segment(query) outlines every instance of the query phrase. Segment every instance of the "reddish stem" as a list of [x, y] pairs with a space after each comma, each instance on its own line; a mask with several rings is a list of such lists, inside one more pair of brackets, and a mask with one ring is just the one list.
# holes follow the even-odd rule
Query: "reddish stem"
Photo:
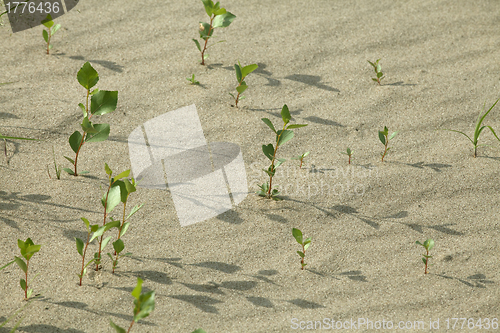
[[[109, 184], [108, 190], [106, 194], [106, 198], [104, 202], [104, 212], [103, 227], [106, 223], [107, 213], [107, 202], [109, 194], [109, 193], [112, 183]], [[98, 259], [97, 259], [95, 271], [98, 271], [98, 269], [101, 257], [101, 253], [102, 247], [101, 249], [103, 237], [105, 235], [101, 235], [99, 243], [99, 246]]]
[[89, 231], [87, 241], [85, 246], [82, 258], [82, 268], [81, 272], [79, 285], [81, 286], [82, 284], [83, 275], [84, 267], [85, 258], [86, 252], [89, 242], [90, 237], [90, 233]]
[[134, 319], [131, 323], [131, 324], [127, 332], [128, 333], [129, 333], [134, 323]]
[[26, 285], [25, 292], [25, 299], [28, 299], [27, 295], [28, 285], [28, 272], [29, 260], [27, 259], [26, 267], [25, 278]]
[[[428, 259], [430, 258], [426, 257], [425, 268], [425, 273], [423, 274], [428, 274]], [[428, 257], [429, 253], [429, 252], [426, 248], [426, 254]]]
[[209, 37], [210, 39], [210, 34], [213, 29], [212, 24], [213, 18], [215, 18], [215, 16], [210, 18], [210, 27], [207, 36], [208, 36], [205, 40], [203, 51], [201, 53], [202, 60], [201, 65], [205, 65], [204, 59], [204, 54], [207, 48], [207, 44]]

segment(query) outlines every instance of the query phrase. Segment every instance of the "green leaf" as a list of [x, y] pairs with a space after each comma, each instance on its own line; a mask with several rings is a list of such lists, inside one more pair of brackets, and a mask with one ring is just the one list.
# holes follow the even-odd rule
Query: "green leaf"
[[248, 65], [242, 68], [241, 72], [243, 80], [249, 73], [250, 73], [257, 69], [258, 67], [258, 65], [256, 64], [250, 64], [252, 65]]
[[96, 134], [92, 134], [88, 133], [86, 137], [85, 142], [98, 142], [105, 141], [109, 136], [110, 131], [110, 127], [109, 124], [95, 124], [94, 127], [97, 131], [97, 133]]
[[227, 12], [226, 9], [222, 8], [219, 8], [218, 10], [214, 12], [214, 15], [217, 15], [215, 16], [225, 14]]
[[378, 82], [378, 80], [374, 78], [372, 78], [373, 81]]
[[91, 232], [90, 231], [90, 224], [88, 220], [89, 219], [84, 218], [86, 217], [81, 217], [81, 219], [84, 223], [86, 226], [87, 231]]
[[290, 130], [286, 130], [282, 131], [281, 130], [277, 132], [277, 146], [281, 146], [282, 145], [293, 138], [294, 136], [294, 132]]
[[96, 238], [102, 236], [105, 231], [105, 226], [102, 226], [98, 228], [93, 234], [89, 242], [90, 243]]
[[61, 27], [61, 25], [60, 24], [56, 24], [56, 26], [55, 24], [51, 31], [51, 35], [54, 35]]
[[52, 18], [50, 14], [48, 14], [45, 19], [44, 19], [40, 22], [46, 27], [50, 29], [54, 24], [52, 20]]
[[204, 5], [207, 15], [211, 17], [212, 15], [212, 9], [214, 6], [214, 4], [212, 0], [201, 0]]
[[284, 124], [288, 124], [288, 123], [291, 119], [291, 114], [290, 116], [289, 110], [286, 104], [285, 104], [282, 109], [281, 113], [282, 119], [284, 123]]
[[202, 51], [201, 48], [199, 41], [195, 39], [192, 39], [195, 43], [197, 47], [200, 52]]
[[235, 64], [234, 66], [235, 70], [238, 83], [241, 83], [243, 79], [242, 78], [241, 68], [239, 64]]
[[62, 170], [66, 172], [71, 175], [74, 175], [74, 171], [68, 168], [63, 168]]
[[[199, 30], [200, 36], [202, 39], [206, 40], [212, 36], [214, 29], [210, 30], [210, 24], [204, 22], [200, 22], [200, 24], [203, 28], [203, 30]], [[206, 54], [205, 55], [206, 57]]]
[[283, 158], [277, 158], [275, 164], [274, 168], [276, 169], [277, 168], [287, 160]]
[[425, 258], [421, 258], [424, 264], [428, 263], [427, 262]]
[[84, 243], [80, 238], [76, 238], [75, 236], [76, 246], [77, 250], [79, 254], [83, 257], [83, 253]]
[[307, 126], [309, 125], [306, 124], [294, 124], [290, 125], [286, 128], [289, 129], [299, 128]]
[[127, 231], [130, 225], [130, 222], [125, 222], [123, 225], [121, 232], [121, 236], [123, 236]]
[[223, 28], [228, 26], [233, 22], [236, 17], [236, 16], [229, 12], [225, 12], [224, 14], [218, 15], [216, 16], [212, 22], [213, 29], [214, 28], [222, 27]]
[[33, 289], [29, 289], [27, 292], [27, 299], [29, 299], [32, 293]]
[[261, 119], [275, 134], [276, 132], [275, 128], [271, 121], [267, 118], [263, 118]]
[[79, 71], [77, 75], [77, 79], [80, 84], [86, 89], [89, 90], [96, 85], [99, 80], [99, 76], [97, 72], [90, 64], [89, 62], [86, 62]]
[[103, 250], [111, 239], [112, 237], [113, 236], [109, 236], [105, 238], [102, 242], [101, 246], [101, 250]]
[[[241, 94], [249, 87], [246, 85], [238, 85], [240, 86], [236, 87], [237, 92], [240, 94]], [[240, 98], [241, 100], [241, 97]]]
[[192, 332], [193, 333], [206, 333], [206, 331], [204, 331], [204, 330], [200, 328], [201, 329], [198, 329]]
[[154, 310], [155, 304], [155, 291], [151, 291], [147, 293], [142, 295], [140, 295], [139, 301], [133, 301], [136, 306], [134, 309], [134, 321], [136, 322], [143, 318], [147, 317]]
[[105, 224], [105, 231], [107, 231], [111, 229], [112, 228], [119, 228], [120, 226], [120, 221], [118, 220], [114, 220]]
[[117, 105], [118, 97], [118, 91], [108, 91], [100, 90], [91, 97], [91, 115], [103, 115], [112, 112], [116, 109]]
[[425, 248], [429, 251], [434, 247], [434, 241], [431, 239], [427, 239], [424, 243]]
[[82, 135], [80, 132], [76, 131], [70, 136], [69, 141], [69, 143], [72, 149], [75, 153], [77, 153], [81, 143], [82, 139]]
[[110, 326], [115, 329], [116, 332], [119, 333], [126, 333], [126, 330], [120, 327], [113, 323], [111, 319], [110, 320]]
[[84, 117], [83, 121], [82, 122], [81, 127], [84, 132], [93, 134], [97, 133], [97, 130], [93, 127], [92, 123], [88, 120], [88, 117]]
[[299, 229], [293, 228], [292, 230], [292, 234], [293, 236], [299, 244], [302, 244], [303, 240], [303, 236], [301, 231]]
[[369, 61], [368, 61], [371, 65], [372, 66], [375, 68], [376, 68], [376, 65], [373, 63]]
[[310, 242], [304, 245], [304, 251], [306, 251], [311, 244]]
[[74, 164], [74, 160], [66, 156], [63, 157], [65, 158], [72, 164]]
[[121, 178], [128, 177], [130, 173], [130, 169], [128, 170], [126, 170], [117, 175], [118, 176], [113, 177], [114, 181], [120, 180]]
[[110, 176], [112, 175], [112, 171], [109, 167], [107, 163], [105, 163], [105, 172]]
[[23, 290], [26, 290], [26, 281], [24, 279], [20, 279], [20, 285]]
[[379, 62], [377, 60], [376, 67], [377, 77], [379, 77], [378, 75], [381, 71], [381, 65], [377, 63]]
[[395, 133], [394, 131], [388, 139], [389, 140], [393, 139], [397, 134], [399, 131], [396, 131]]
[[262, 149], [264, 154], [272, 161], [273, 160], [274, 152], [274, 148], [272, 144], [267, 144], [269, 145], [262, 145]]
[[138, 206], [137, 205], [135, 206], [134, 207], [128, 215], [126, 219], [128, 219], [140, 209], [144, 204], [143, 203]]
[[106, 194], [104, 194], [101, 200], [101, 202], [104, 208], [105, 203], [106, 205], [106, 213], [110, 213], [121, 201], [121, 195], [120, 186], [116, 184], [114, 184], [110, 188], [106, 199]]
[[378, 131], [379, 138], [383, 145], [384, 144], [385, 146], [386, 142], [385, 137], [383, 132], [382, 131]]
[[377, 74], [377, 78], [381, 78], [383, 75], [383, 73], [379, 72]]
[[26, 254], [32, 254], [29, 257], [31, 258], [32, 255], [40, 250], [41, 246], [42, 245], [31, 245], [29, 246], [28, 246], [26, 250]]
[[16, 263], [19, 267], [20, 268], [26, 273], [27, 269], [26, 263], [20, 258], [16, 256], [15, 259], [14, 259]]
[[42, 33], [44, 39], [47, 44], [48, 42], [48, 34], [46, 30], [43, 30]]
[[124, 248], [124, 244], [122, 240], [121, 239], [117, 239], [114, 243], [113, 241], [113, 247], [116, 252], [118, 254], [123, 251]]
[[300, 257], [304, 258], [305, 256], [305, 254], [303, 252], [299, 251], [296, 252], [298, 253]]
[[138, 277], [137, 280], [137, 284], [136, 286], [131, 293], [132, 296], [138, 300], [139, 300], [140, 295], [142, 290], [142, 285], [143, 281], [142, 279]]
[[[468, 138], [470, 142], [474, 145], [476, 145], [472, 139], [467, 135], [464, 133], [460, 131], [448, 129], [439, 129], [441, 130], [445, 130], [449, 131], [456, 132], [463, 135]], [[477, 139], [476, 142], [477, 144]]]

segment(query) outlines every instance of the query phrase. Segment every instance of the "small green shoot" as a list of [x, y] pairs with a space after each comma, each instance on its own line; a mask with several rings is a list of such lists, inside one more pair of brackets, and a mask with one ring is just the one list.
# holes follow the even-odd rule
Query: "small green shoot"
[[303, 240], [303, 235], [301, 231], [299, 229], [293, 228], [292, 230], [292, 234], [295, 239], [302, 247], [302, 251], [297, 251], [297, 252], [301, 259], [301, 270], [304, 270], [304, 268], [307, 264], [304, 263], [305, 255], [306, 251], [311, 244], [311, 237], [307, 238], [308, 239]]
[[[215, 28], [223, 28], [229, 26], [235, 18], [236, 16], [231, 13], [226, 11], [226, 9], [220, 7], [219, 1], [214, 4], [212, 0], [201, 0], [205, 8], [205, 10], [210, 19], [210, 23], [200, 22], [199, 29], [200, 38], [204, 41], [203, 50], [198, 40], [192, 39], [196, 45], [201, 54], [201, 65], [205, 65], [205, 60], [209, 55], [205, 53], [208, 48], [207, 45], [208, 41], [212, 36]], [[220, 41], [216, 43], [224, 42], [225, 41]], [[216, 44], [210, 45], [212, 46]]]
[[15, 261], [18, 266], [22, 269], [25, 274], [25, 279], [20, 279], [20, 286], [24, 291], [25, 295], [24, 299], [27, 300], [29, 299], [31, 295], [33, 290], [29, 289], [29, 285], [36, 276], [28, 284], [28, 274], [29, 262], [31, 258], [34, 254], [40, 250], [41, 245], [35, 245], [31, 239], [27, 238], [26, 242], [18, 239], [18, 246], [20, 250], [22, 256], [26, 261], [19, 257], [15, 257]]
[[380, 82], [384, 77], [381, 68], [381, 64], [380, 66], [379, 61], [382, 59], [378, 59], [375, 63], [368, 61], [374, 69], [374, 70], [376, 74], [376, 78], [372, 78], [372, 80], [376, 82], [380, 85], [381, 85], [381, 82]]
[[294, 133], [291, 129], [307, 126], [307, 124], [296, 124], [288, 125], [292, 117], [286, 104], [282, 107], [281, 116], [284, 123], [282, 130], [277, 131], [271, 121], [267, 118], [260, 119], [276, 134], [276, 148], [273, 144], [263, 145], [262, 148], [264, 154], [271, 162], [271, 164], [267, 170], [263, 169], [270, 178], [269, 181], [259, 186], [261, 191], [255, 192], [260, 196], [275, 200], [282, 200], [276, 196], [280, 193], [277, 189], [272, 189], [272, 181], [278, 167], [287, 160], [285, 159], [276, 157], [278, 147], [286, 143], [294, 137]]
[[[62, 168], [57, 166], [55, 157], [54, 148], [53, 149], [53, 155], [54, 167], [57, 179], [60, 180], [61, 169]], [[47, 166], [47, 171], [50, 179], [52, 179], [50, 174], [48, 164]]]
[[347, 148], [346, 152], [342, 152], [340, 153], [344, 154], [348, 156], [348, 164], [351, 164], [351, 158], [353, 154], [353, 151], [349, 148]]
[[40, 22], [44, 25], [44, 26], [48, 28], [48, 30], [43, 30], [42, 34], [44, 39], [47, 44], [47, 55], [49, 55], [49, 50], [52, 49], [52, 45], [50, 44], [51, 38], [61, 27], [61, 25], [59, 24], [55, 24], [54, 26], [54, 23], [50, 14], [48, 14], [46, 18]]
[[383, 131], [378, 131], [379, 138], [381, 142], [384, 146], [384, 151], [385, 152], [381, 153], [382, 157], [382, 163], [384, 160], [384, 158], [387, 153], [387, 152], [392, 148], [388, 147], [389, 141], [395, 137], [398, 132], [399, 131], [393, 132], [388, 138], [388, 129], [385, 125]]
[[484, 119], [493, 108], [498, 102], [500, 99], [498, 99], [489, 109], [485, 114], [481, 116], [481, 115], [485, 108], [485, 104], [484, 103], [483, 109], [479, 115], [476, 124], [473, 141], [470, 137], [464, 133], [460, 131], [448, 129], [443, 129], [441, 130], [445, 130], [459, 133], [467, 137], [474, 147], [474, 153], [473, 157], [476, 158], [477, 156], [477, 147], [482, 146], [489, 146], [485, 144], [478, 144], [478, 140], [480, 135], [484, 128], [489, 128], [497, 140], [500, 140], [491, 126], [481, 126]]
[[304, 163], [304, 158], [309, 155], [310, 152], [309, 151], [299, 156], [292, 157], [291, 159], [294, 160], [300, 160], [300, 164], [299, 168], [301, 168], [303, 163]]
[[121, 239], [117, 239], [114, 243], [113, 241], [113, 247], [115, 251], [115, 258], [109, 253], [106, 254], [111, 258], [113, 264], [112, 273], [114, 273], [118, 263], [118, 259], [125, 256], [129, 256], [133, 254], [131, 253], [127, 253], [120, 255], [124, 248], [124, 244], [122, 240]]
[[429, 255], [429, 251], [433, 248], [434, 244], [434, 241], [431, 239], [427, 239], [423, 244], [418, 241], [416, 241], [416, 244], [419, 245], [423, 246], [426, 250], [426, 254], [423, 254], [422, 261], [423, 261], [425, 265], [425, 269], [424, 274], [428, 274], [428, 259], [433, 257]]
[[245, 80], [246, 76], [258, 68], [258, 64], [253, 64], [242, 67], [239, 61], [237, 62], [239, 63], [234, 65], [234, 66], [238, 83], [238, 85], [236, 89], [238, 93], [236, 97], [231, 93], [229, 93], [233, 98], [235, 101], [235, 105], [237, 108], [239, 100], [246, 98], [244, 96], [240, 96], [248, 87], [246, 84]]
[[207, 332], [202, 329], [200, 328], [196, 330], [191, 333], [205, 333]]
[[76, 274], [79, 278], [79, 286], [81, 286], [83, 277], [86, 273], [86, 269], [91, 263], [95, 261], [95, 259], [90, 260], [86, 265], [85, 263], [85, 259], [87, 248], [90, 242], [90, 233], [94, 233], [98, 230], [99, 226], [97, 224], [95, 225], [90, 225], [90, 224], [87, 218], [81, 217], [82, 221], [85, 223], [87, 230], [88, 235], [87, 236], [87, 240], [84, 246], [84, 242], [79, 238], [75, 238], [76, 243], [76, 247], [78, 252], [82, 258], [82, 266], [80, 274]]
[[[74, 170], [67, 168], [62, 169], [71, 175], [78, 176], [77, 168], [78, 156], [83, 145], [87, 142], [97, 142], [104, 141], [109, 137], [110, 129], [109, 124], [91, 124], [90, 119], [95, 115], [103, 115], [114, 111], [117, 107], [118, 95], [118, 91], [107, 91], [95, 89], [91, 92], [91, 88], [95, 86], [99, 80], [99, 75], [89, 62], [86, 62], [78, 72], [77, 77], [78, 81], [86, 90], [86, 106], [79, 102], [79, 106], [83, 113], [83, 119], [81, 126], [83, 134], [76, 130], [70, 137], [69, 143], [76, 156], [74, 160], [66, 156], [64, 156], [69, 162], [73, 164]], [[89, 96], [91, 96], [90, 105], [89, 111]], [[89, 173], [84, 171], [79, 174]]]
[[134, 323], [145, 317], [149, 316], [155, 307], [155, 291], [150, 291], [141, 295], [143, 279], [138, 278], [136, 287], [134, 289], [131, 294], [135, 298], [134, 302], [133, 319], [127, 331], [119, 326], [115, 324], [110, 320], [110, 326], [115, 329], [116, 333], [129, 333]]
[[195, 80], [195, 73], [194, 75], [193, 73], [191, 78], [186, 78], [186, 80], [190, 82], [191, 85], [199, 85], [200, 83], [199, 81]]

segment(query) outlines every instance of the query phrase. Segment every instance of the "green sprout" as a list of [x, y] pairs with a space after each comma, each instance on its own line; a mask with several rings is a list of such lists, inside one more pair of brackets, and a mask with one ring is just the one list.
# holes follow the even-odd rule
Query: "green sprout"
[[286, 104], [282, 107], [281, 116], [284, 123], [282, 130], [277, 131], [271, 121], [267, 118], [260, 119], [276, 134], [276, 148], [273, 144], [263, 145], [262, 148], [264, 154], [271, 162], [271, 164], [267, 170], [263, 169], [270, 178], [269, 181], [259, 186], [261, 191], [255, 192], [260, 196], [275, 200], [281, 200], [277, 196], [280, 192], [276, 189], [272, 189], [272, 181], [278, 167], [287, 160], [285, 159], [276, 157], [278, 147], [283, 145], [294, 137], [294, 133], [291, 129], [307, 126], [307, 124], [294, 124], [287, 126], [291, 119], [291, 115]]
[[191, 85], [199, 85], [200, 83], [199, 81], [195, 80], [195, 73], [194, 75], [193, 73], [191, 78], [187, 78], [185, 79], [189, 81]]
[[[215, 28], [223, 28], [229, 26], [235, 18], [236, 16], [231, 13], [226, 11], [226, 9], [220, 7], [220, 3], [218, 2], [214, 4], [212, 0], [201, 0], [205, 8], [205, 10], [210, 19], [210, 23], [200, 22], [199, 29], [200, 38], [204, 41], [203, 50], [198, 40], [192, 39], [196, 45], [201, 54], [201, 65], [205, 65], [205, 59], [209, 56], [205, 53], [208, 48], [207, 45], [208, 41], [212, 36]], [[217, 43], [224, 42], [225, 41], [220, 41]]]
[[311, 237], [307, 238], [308, 239], [303, 240], [303, 235], [301, 231], [299, 229], [293, 228], [292, 230], [292, 234], [295, 239], [302, 247], [302, 251], [297, 251], [297, 252], [301, 259], [301, 270], [304, 270], [304, 268], [307, 264], [304, 263], [305, 255], [306, 251], [311, 244]]
[[428, 274], [428, 259], [433, 257], [429, 255], [429, 251], [434, 247], [434, 241], [431, 239], [427, 239], [423, 244], [418, 241], [416, 241], [416, 244], [419, 245], [423, 246], [426, 250], [426, 254], [423, 254], [422, 261], [423, 261], [425, 265], [425, 269], [424, 274]]
[[50, 43], [51, 37], [61, 28], [61, 24], [55, 24], [54, 26], [54, 23], [50, 14], [48, 14], [46, 18], [40, 22], [44, 25], [44, 26], [48, 28], [48, 30], [43, 30], [42, 34], [44, 39], [47, 44], [47, 55], [49, 55], [49, 50], [52, 49], [52, 45]]
[[121, 239], [117, 239], [114, 243], [113, 241], [113, 247], [115, 251], [115, 258], [109, 253], [106, 254], [111, 258], [113, 266], [112, 271], [112, 273], [114, 273], [118, 263], [118, 259], [125, 256], [129, 256], [133, 254], [131, 253], [120, 254], [123, 250], [125, 246], [124, 245], [123, 241]]
[[87, 266], [89, 266], [93, 261], [94, 263], [95, 259], [90, 260], [85, 266], [85, 259], [87, 248], [90, 242], [90, 233], [94, 233], [98, 230], [99, 226], [97, 224], [95, 225], [90, 225], [90, 224], [87, 218], [81, 217], [82, 221], [85, 223], [87, 230], [87, 240], [84, 246], [84, 242], [79, 238], [75, 238], [76, 243], [76, 247], [78, 252], [82, 258], [82, 266], [80, 274], [76, 274], [79, 278], [79, 286], [81, 286], [83, 277], [86, 273]]
[[379, 138], [383, 145], [384, 145], [385, 149], [383, 153], [381, 153], [382, 157], [382, 163], [384, 160], [384, 158], [387, 153], [391, 148], [389, 147], [388, 146], [389, 141], [395, 137], [398, 132], [399, 131], [393, 132], [388, 138], [388, 129], [385, 125], [383, 131], [378, 131]]
[[7, 158], [7, 143], [6, 139], [19, 140], [25, 140], [36, 141], [40, 141], [37, 139], [26, 138], [18, 137], [13, 137], [5, 136], [0, 133], [0, 139], [3, 139], [4, 143], [4, 154], [6, 158], [8, 164], [9, 162]]
[[28, 283], [28, 274], [29, 262], [31, 258], [34, 254], [40, 250], [41, 245], [35, 245], [31, 239], [27, 238], [26, 242], [18, 239], [18, 246], [20, 250], [22, 256], [26, 261], [26, 262], [21, 258], [16, 256], [15, 259], [16, 264], [22, 269], [25, 274], [25, 279], [20, 279], [20, 287], [24, 290], [25, 296], [25, 300], [29, 299], [31, 295], [33, 290], [29, 289], [29, 285], [33, 280], [36, 276]]
[[380, 82], [384, 77], [381, 68], [381, 64], [380, 66], [379, 61], [382, 59], [378, 59], [375, 63], [368, 61], [374, 69], [374, 70], [376, 74], [376, 78], [372, 78], [372, 80], [376, 82], [380, 85], [381, 85], [381, 82]]
[[293, 160], [300, 160], [300, 164], [299, 168], [301, 168], [303, 163], [305, 162], [303, 161], [305, 157], [309, 155], [310, 152], [309, 151], [301, 155], [290, 158]]
[[498, 99], [489, 109], [485, 114], [481, 116], [481, 113], [484, 111], [486, 102], [485, 105], [484, 103], [483, 110], [479, 115], [477, 120], [475, 129], [474, 133], [474, 137], [472, 140], [469, 136], [464, 133], [460, 131], [448, 129], [443, 129], [441, 130], [445, 130], [459, 133], [467, 137], [474, 147], [474, 158], [478, 157], [477, 156], [477, 147], [482, 146], [489, 146], [485, 144], [478, 144], [478, 140], [481, 133], [485, 128], [489, 128], [497, 140], [500, 140], [491, 126], [481, 126], [484, 119], [497, 103], [500, 99]]
[[341, 152], [341, 154], [344, 154], [348, 156], [348, 164], [351, 164], [351, 156], [353, 155], [353, 151], [349, 148], [347, 148], [346, 152]]
[[[66, 156], [64, 156], [69, 162], [73, 164], [74, 171], [66, 167], [62, 169], [71, 175], [78, 176], [77, 168], [78, 156], [83, 145], [87, 142], [97, 142], [104, 141], [109, 137], [110, 129], [109, 124], [91, 124], [90, 119], [95, 115], [103, 115], [114, 111], [117, 105], [118, 95], [118, 91], [107, 91], [96, 89], [91, 92], [91, 88], [95, 86], [99, 80], [99, 76], [96, 70], [91, 66], [89, 62], [86, 62], [79, 71], [77, 75], [78, 82], [87, 90], [86, 99], [86, 105], [78, 103], [83, 113], [83, 119], [81, 126], [83, 134], [76, 130], [70, 137], [69, 143], [76, 156], [74, 160]], [[88, 173], [88, 171], [82, 171], [80, 174]], [[89, 110], [89, 96], [91, 97]]]
[[129, 333], [134, 323], [145, 317], [149, 316], [155, 307], [155, 291], [150, 291], [141, 295], [143, 279], [139, 278], [137, 280], [137, 285], [131, 293], [134, 298], [135, 298], [134, 302], [133, 319], [127, 331], [119, 326], [115, 324], [110, 320], [110, 326], [115, 329], [116, 333]]
[[231, 93], [229, 93], [233, 98], [235, 101], [235, 105], [237, 108], [238, 104], [238, 101], [245, 98], [244, 96], [240, 96], [248, 87], [246, 84], [245, 80], [246, 76], [258, 68], [258, 64], [253, 64], [242, 67], [239, 61], [237, 62], [239, 63], [234, 65], [234, 66], [238, 83], [238, 85], [236, 89], [238, 93], [236, 97]]
[[[53, 155], [54, 167], [57, 179], [60, 180], [61, 169], [62, 168], [57, 166], [55, 157], [54, 148], [52, 148], [53, 152]], [[52, 179], [50, 174], [48, 164], [47, 166], [47, 171], [50, 179]]]

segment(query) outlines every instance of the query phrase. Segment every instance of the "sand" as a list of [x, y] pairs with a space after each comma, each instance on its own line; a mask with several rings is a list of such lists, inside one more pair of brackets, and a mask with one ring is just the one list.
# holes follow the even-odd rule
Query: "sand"
[[[132, 328], [132, 332], [190, 332], [201, 327], [208, 332], [292, 332], [315, 326], [327, 331], [332, 323], [361, 332], [388, 331], [400, 323], [415, 332], [415, 322], [423, 321], [422, 331], [429, 331], [432, 322], [436, 331], [446, 331], [456, 318], [493, 323], [500, 314], [499, 223], [498, 207], [500, 144], [488, 129], [481, 136], [478, 157], [474, 159], [472, 145], [463, 135], [435, 129], [448, 128], [472, 134], [478, 113], [500, 98], [499, 2], [495, 1], [240, 1], [224, 1], [221, 5], [238, 17], [228, 28], [216, 30], [216, 37], [227, 41], [210, 48], [206, 66], [199, 65], [200, 55], [191, 39], [197, 37], [198, 22], [208, 20], [201, 1], [84, 1], [55, 21], [63, 27], [53, 38], [51, 56], [46, 56], [41, 26], [12, 35], [8, 23], [0, 28], [0, 82], [13, 82], [0, 86], [0, 130], [3, 135], [36, 138], [41, 141], [7, 140], [7, 158], [0, 156], [0, 266], [19, 254], [16, 240], [31, 237], [42, 249], [30, 260], [30, 276], [38, 274], [31, 287], [42, 296], [30, 303], [18, 332], [112, 332], [109, 320], [127, 328], [132, 318], [133, 298], [130, 294], [139, 276], [144, 279], [144, 289], [156, 291], [156, 309]], [[102, 220], [101, 189], [107, 185], [104, 162], [118, 173], [131, 167], [126, 139], [132, 130], [149, 119], [194, 103], [208, 142], [231, 142], [240, 145], [247, 173], [249, 195], [236, 208], [202, 222], [181, 228], [169, 191], [140, 188], [130, 196], [129, 205], [145, 204], [132, 218], [124, 242], [132, 257], [122, 259], [115, 275], [106, 256], [101, 271], [88, 273], [81, 287], [77, 285], [80, 260], [73, 237], [86, 237], [82, 216], [97, 224]], [[75, 178], [63, 172], [60, 180], [54, 179], [52, 149], [60, 166], [71, 166], [63, 157], [73, 155], [67, 139], [80, 125], [82, 114], [77, 104], [85, 100], [85, 90], [79, 85], [75, 75], [87, 60], [100, 74], [99, 89], [119, 91], [118, 109], [95, 120], [111, 124], [109, 140], [83, 146], [78, 168], [90, 171], [89, 176]], [[256, 197], [257, 184], [265, 183], [268, 161], [260, 147], [274, 141], [274, 135], [260, 119], [266, 117], [280, 127], [280, 109], [287, 104], [295, 122], [309, 125], [295, 130], [295, 137], [277, 151], [284, 159], [310, 151], [301, 170], [297, 161], [287, 161], [277, 172], [274, 183], [284, 188], [282, 201], [276, 202]], [[19, 282], [23, 272], [13, 264], [0, 272], [0, 322], [26, 303]], [[236, 84], [233, 66], [238, 60], [244, 65], [257, 63], [259, 68], [247, 78], [248, 89], [238, 109], [231, 106]], [[313, 241], [306, 254], [306, 270], [301, 270], [292, 228], [298, 228]], [[385, 126], [399, 134], [390, 143], [392, 149], [382, 164], [380, 157], [383, 148], [376, 133]], [[430, 273], [424, 276], [423, 249], [414, 242], [434, 238]], [[380, 87], [372, 80], [373, 70], [367, 61], [379, 59], [386, 76]], [[496, 106], [483, 122], [500, 132], [500, 106]], [[349, 146], [354, 152], [351, 166], [342, 152]], [[185, 79], [194, 73], [201, 86], [191, 86]], [[9, 333], [12, 322], [0, 330]], [[359, 325], [364, 319], [376, 326]]]

